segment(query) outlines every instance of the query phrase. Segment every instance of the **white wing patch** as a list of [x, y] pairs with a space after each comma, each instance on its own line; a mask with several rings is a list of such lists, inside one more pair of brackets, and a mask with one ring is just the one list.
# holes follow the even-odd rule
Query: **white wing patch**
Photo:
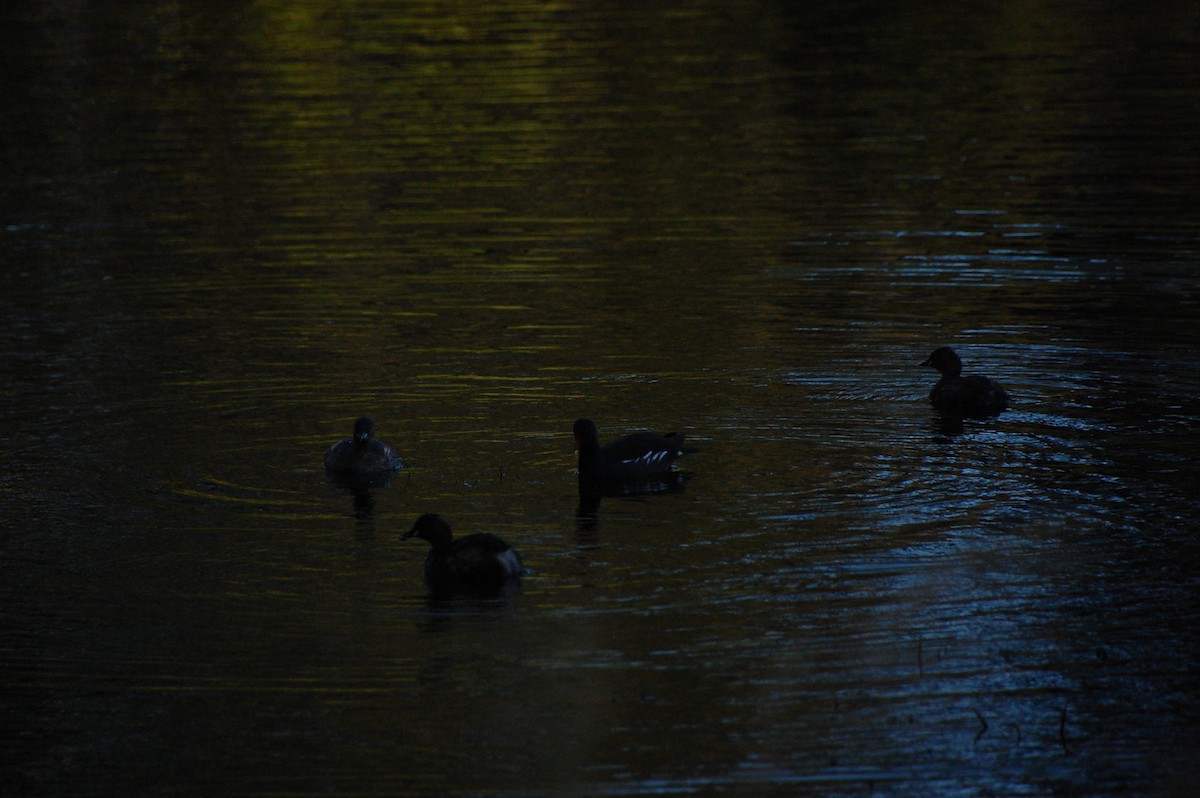
[[[622, 463], [629, 464], [660, 465], [665, 460], [671, 456], [672, 452], [665, 450], [657, 450], [648, 452], [636, 458], [625, 460]], [[678, 452], [674, 454], [677, 457], [682, 454]]]
[[511, 548], [495, 555], [497, 559], [504, 568], [509, 576], [518, 576], [521, 572], [522, 565], [519, 555]]

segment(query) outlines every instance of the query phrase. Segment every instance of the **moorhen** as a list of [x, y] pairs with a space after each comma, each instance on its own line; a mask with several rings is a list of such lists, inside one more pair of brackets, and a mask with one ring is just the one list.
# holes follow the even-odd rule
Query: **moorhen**
[[330, 473], [347, 477], [360, 476], [366, 477], [391, 472], [402, 468], [403, 464], [399, 457], [389, 445], [374, 438], [375, 424], [370, 418], [362, 417], [356, 420], [352, 437], [339, 441], [330, 447], [325, 455], [324, 468]]
[[430, 543], [431, 547], [424, 564], [424, 577], [427, 584], [435, 593], [470, 592], [476, 594], [498, 593], [509, 580], [519, 577], [522, 567], [521, 557], [510, 545], [498, 536], [488, 533], [476, 533], [454, 538], [450, 526], [440, 515], [429, 513], [419, 517], [402, 539], [417, 537]]
[[932, 367], [940, 372], [941, 377], [929, 394], [930, 401], [935, 409], [947, 415], [981, 419], [998, 415], [1008, 407], [1007, 394], [999, 384], [984, 376], [961, 376], [962, 362], [954, 350], [946, 345], [935, 350], [919, 365]]
[[591, 420], [579, 419], [574, 424], [573, 430], [578, 457], [578, 473], [580, 482], [622, 482], [633, 481], [670, 471], [674, 461], [693, 450], [684, 448], [684, 434], [675, 432], [663, 435], [647, 432], [633, 433], [601, 446], [597, 427]]

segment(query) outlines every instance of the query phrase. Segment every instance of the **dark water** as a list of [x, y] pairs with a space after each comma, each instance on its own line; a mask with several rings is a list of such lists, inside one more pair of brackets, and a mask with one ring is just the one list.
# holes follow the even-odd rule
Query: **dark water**
[[[1, 301], [0, 641], [5, 795], [182, 794], [225, 795], [1191, 795], [1197, 786], [1200, 673], [1200, 401], [1200, 13], [1177, 4], [1104, 2], [691, 4], [292, 2], [7, 4], [2, 12]], [[607, 438], [635, 428], [683, 429], [695, 447], [682, 491], [603, 501], [594, 516], [578, 516], [570, 424], [590, 415]], [[443, 512], [459, 531], [495, 531], [520, 548], [529, 567], [519, 595], [504, 601], [428, 601], [419, 576], [424, 547], [399, 535], [425, 511]], [[915, 364], [944, 342], [1009, 388], [1014, 407], [1000, 419], [944, 429], [924, 401], [934, 375]], [[410, 465], [391, 486], [357, 499], [323, 480], [321, 454], [366, 412]]]

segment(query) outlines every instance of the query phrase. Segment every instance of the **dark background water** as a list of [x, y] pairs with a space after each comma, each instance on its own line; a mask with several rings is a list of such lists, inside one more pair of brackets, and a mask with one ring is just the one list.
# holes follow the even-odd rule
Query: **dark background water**
[[[0, 420], [0, 651], [4, 794], [432, 794], [1191, 795], [1197, 784], [1200, 444], [1200, 13], [1193, 4], [1093, 2], [880, 3], [323, 3], [43, 2], [4, 6], [0, 126]], [[695, 446], [683, 491], [603, 502], [594, 517], [578, 516], [570, 424], [592, 416], [607, 438], [636, 428], [681, 429]], [[398, 536], [422, 512], [441, 511], [459, 531], [498, 532], [521, 550], [531, 571], [509, 601], [430, 603], [419, 578], [424, 547]], [[945, 342], [1010, 389], [1014, 407], [998, 420], [943, 429], [924, 400], [935, 375], [916, 364]], [[357, 499], [323, 480], [321, 456], [365, 412], [410, 465], [391, 486]]]

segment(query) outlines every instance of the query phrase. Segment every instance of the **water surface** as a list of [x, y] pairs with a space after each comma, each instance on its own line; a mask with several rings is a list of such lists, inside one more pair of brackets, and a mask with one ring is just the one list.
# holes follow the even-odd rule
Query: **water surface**
[[[1017, 3], [949, 10], [927, 3], [628, 5], [496, 3], [485, 9], [377, 1], [328, 8], [316, 3], [37, 5], [0, 11], [13, 42], [4, 55], [0, 414], [5, 782], [13, 794], [437, 794], [1186, 795], [1196, 784], [1200, 369], [1196, 14], [1167, 5]], [[569, 429], [576, 417], [593, 417], [606, 437], [641, 428], [684, 430], [696, 448], [676, 489], [579, 507]], [[420, 579], [423, 545], [399, 536], [426, 511], [442, 512], [460, 532], [493, 531], [520, 548], [529, 568], [518, 595], [499, 601], [429, 601]], [[924, 400], [935, 375], [916, 364], [942, 343], [1009, 388], [1013, 408], [997, 420], [945, 425]], [[364, 413], [409, 464], [389, 486], [357, 497], [324, 480], [321, 456]]]

